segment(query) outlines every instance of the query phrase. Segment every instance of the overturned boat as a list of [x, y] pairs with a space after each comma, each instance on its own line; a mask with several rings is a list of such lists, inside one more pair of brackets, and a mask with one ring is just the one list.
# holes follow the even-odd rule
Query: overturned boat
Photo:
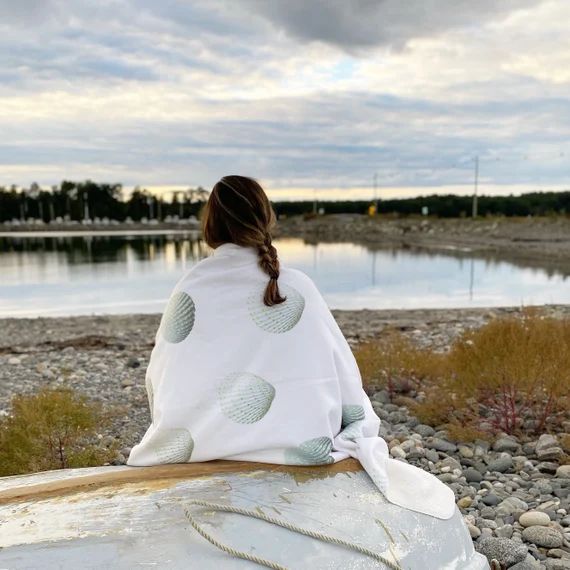
[[59, 569], [114, 569], [155, 568], [181, 569], [258, 568], [264, 563], [274, 568], [349, 569], [393, 568], [405, 570], [488, 570], [487, 559], [474, 551], [472, 541], [459, 510], [449, 519], [445, 520], [404, 509], [386, 501], [356, 460], [347, 459], [334, 464], [319, 466], [298, 466], [229, 461], [156, 465], [148, 467], [114, 466], [57, 470], [0, 478], [0, 568], [13, 570], [26, 568]]

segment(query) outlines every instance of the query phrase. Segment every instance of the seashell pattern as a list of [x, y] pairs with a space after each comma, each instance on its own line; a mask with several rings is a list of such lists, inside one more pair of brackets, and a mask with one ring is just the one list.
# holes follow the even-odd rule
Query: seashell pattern
[[237, 423], [244, 424], [252, 424], [262, 419], [268, 413], [275, 396], [276, 390], [269, 382], [254, 374], [246, 372], [237, 372], [227, 375], [218, 386], [218, 399], [223, 413], [227, 417]]
[[154, 432], [147, 444], [151, 453], [155, 456], [157, 463], [161, 464], [172, 463], [185, 463], [190, 460], [194, 447], [194, 441], [189, 431], [183, 428], [170, 428], [168, 429], [159, 429]]
[[302, 442], [298, 447], [285, 449], [285, 463], [296, 465], [308, 465], [329, 464], [334, 462], [334, 458], [330, 454], [332, 447], [332, 440], [327, 437], [319, 437]]
[[263, 303], [263, 293], [264, 289], [258, 289], [248, 297], [247, 303], [249, 314], [255, 323], [262, 329], [267, 332], [276, 333], [283, 333], [292, 329], [299, 321], [305, 307], [305, 300], [298, 290], [291, 286], [284, 283], [280, 283], [279, 288], [282, 295], [286, 297], [286, 302], [269, 307]]
[[171, 343], [178, 343], [183, 341], [188, 335], [193, 327], [195, 319], [195, 305], [193, 299], [185, 292], [180, 291], [172, 295], [168, 303], [161, 322], [162, 334], [165, 340]]
[[363, 406], [359, 405], [342, 405], [342, 426], [343, 428], [351, 423], [365, 419], [365, 414]]
[[354, 441], [356, 437], [362, 437], [362, 428], [364, 421], [361, 420], [350, 423], [338, 434], [340, 438], [345, 440]]
[[151, 378], [148, 374], [145, 379], [145, 385], [148, 399], [151, 418], [151, 422], [155, 421], [154, 420], [154, 392]]

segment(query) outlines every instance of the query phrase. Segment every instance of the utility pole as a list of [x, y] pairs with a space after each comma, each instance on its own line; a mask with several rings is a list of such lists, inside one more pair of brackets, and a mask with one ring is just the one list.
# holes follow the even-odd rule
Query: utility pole
[[475, 162], [474, 185], [474, 189], [472, 207], [472, 218], [476, 218], [478, 214], [478, 210], [477, 195], [478, 187], [479, 165], [479, 158], [478, 154], [475, 158]]
[[373, 178], [374, 180], [374, 199], [375, 211], [377, 214], [378, 210], [378, 206], [377, 189], [378, 175], [379, 174], [375, 173]]
[[313, 210], [313, 214], [317, 215], [317, 194], [316, 189], [314, 189], [314, 193]]
[[147, 195], [147, 203], [149, 210], [149, 220], [152, 219], [153, 219], [153, 197], [149, 195], [148, 197]]
[[90, 219], [89, 212], [88, 194], [87, 190], [83, 191], [84, 211], [84, 221], [86, 221]]

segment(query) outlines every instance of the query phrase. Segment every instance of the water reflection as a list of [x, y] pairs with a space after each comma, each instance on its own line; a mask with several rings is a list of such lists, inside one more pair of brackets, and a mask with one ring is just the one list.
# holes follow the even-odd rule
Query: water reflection
[[[21, 316], [108, 313], [161, 312], [174, 285], [186, 270], [212, 252], [197, 233], [188, 234], [55, 236], [25, 237], [0, 237], [0, 316]], [[302, 270], [313, 278], [331, 308], [353, 309], [490, 306], [570, 302], [570, 292], [564, 272], [516, 265], [512, 262], [476, 258], [467, 251], [450, 251], [446, 253], [392, 247], [372, 249], [352, 243], [307, 243], [299, 239], [281, 239], [275, 241], [282, 263]]]

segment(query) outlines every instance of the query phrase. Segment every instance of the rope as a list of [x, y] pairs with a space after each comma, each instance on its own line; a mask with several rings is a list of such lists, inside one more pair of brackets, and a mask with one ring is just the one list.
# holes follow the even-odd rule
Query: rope
[[[229, 505], [220, 504], [199, 500], [191, 500], [186, 503], [206, 507], [214, 510], [239, 514], [262, 520], [301, 534], [333, 544], [348, 548], [370, 557], [382, 563], [391, 570], [403, 570], [398, 562], [393, 562], [375, 552], [357, 544], [297, 526], [293, 524], [258, 512]], [[239, 551], [220, 542], [202, 528], [186, 506], [184, 512], [193, 528], [204, 538], [219, 549], [235, 557], [241, 558], [275, 570], [289, 570], [285, 567], [272, 561], [244, 552]]]

